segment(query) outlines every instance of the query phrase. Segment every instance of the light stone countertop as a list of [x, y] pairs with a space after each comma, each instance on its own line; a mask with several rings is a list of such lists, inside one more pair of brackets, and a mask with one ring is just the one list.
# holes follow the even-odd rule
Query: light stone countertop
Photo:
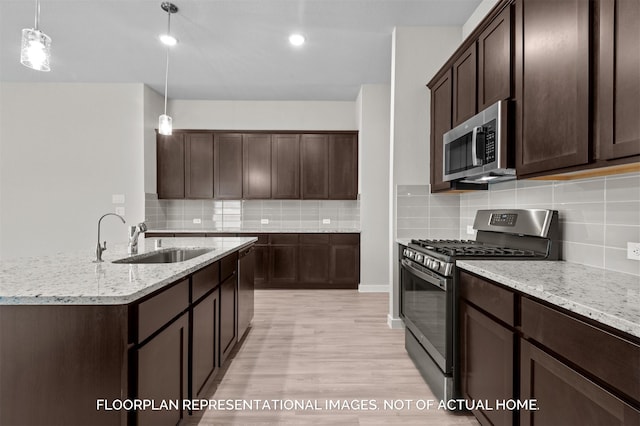
[[640, 337], [640, 277], [633, 275], [595, 268], [579, 264], [561, 261], [459, 261], [455, 262], [458, 267], [570, 311], [592, 319], [634, 336]]
[[[160, 264], [115, 264], [111, 261], [128, 257], [126, 244], [116, 244], [108, 246], [108, 250], [103, 253], [103, 263], [93, 263], [95, 252], [91, 250], [69, 253], [62, 253], [32, 258], [22, 258], [0, 261], [0, 305], [114, 305], [130, 303], [184, 277], [258, 240], [254, 237], [224, 237], [222, 238], [162, 238], [162, 249], [170, 247], [201, 247], [214, 248], [212, 252], [183, 262]], [[140, 237], [138, 254], [154, 251], [154, 239], [145, 240]]]
[[208, 233], [249, 233], [253, 234], [257, 233], [261, 234], [276, 233], [361, 233], [361, 230], [356, 228], [295, 228], [285, 229], [264, 229], [231, 228], [227, 229], [149, 229], [146, 231], [149, 233], [193, 233], [197, 234]]

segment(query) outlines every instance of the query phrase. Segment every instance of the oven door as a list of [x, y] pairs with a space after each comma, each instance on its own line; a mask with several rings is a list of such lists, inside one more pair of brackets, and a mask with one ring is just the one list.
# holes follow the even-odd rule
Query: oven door
[[407, 327], [412, 333], [443, 372], [448, 375], [452, 374], [453, 358], [453, 340], [454, 302], [452, 281], [406, 259], [401, 260], [401, 300], [400, 313]]

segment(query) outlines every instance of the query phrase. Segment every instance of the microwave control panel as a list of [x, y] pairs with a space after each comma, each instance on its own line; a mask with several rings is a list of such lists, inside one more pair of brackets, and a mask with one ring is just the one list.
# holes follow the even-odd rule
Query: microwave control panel
[[486, 125], [485, 142], [485, 164], [491, 163], [495, 161], [496, 157], [496, 142], [495, 138], [496, 134], [496, 120], [492, 120], [491, 122]]

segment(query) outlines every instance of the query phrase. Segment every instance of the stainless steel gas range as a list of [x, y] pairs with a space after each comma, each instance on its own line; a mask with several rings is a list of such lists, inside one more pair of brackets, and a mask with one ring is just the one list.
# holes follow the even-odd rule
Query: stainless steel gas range
[[400, 247], [401, 278], [400, 283], [400, 315], [406, 325], [405, 346], [408, 353], [436, 396], [441, 400], [456, 399], [459, 395], [457, 340], [457, 311], [458, 297], [456, 260], [558, 260], [560, 244], [557, 211], [541, 209], [516, 209], [512, 210], [478, 210], [473, 226], [477, 233], [476, 240], [412, 240], [410, 244]]

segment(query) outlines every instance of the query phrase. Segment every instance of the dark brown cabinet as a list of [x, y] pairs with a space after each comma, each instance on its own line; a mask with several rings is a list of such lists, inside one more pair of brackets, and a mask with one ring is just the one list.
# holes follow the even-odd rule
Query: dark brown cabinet
[[255, 252], [253, 246], [240, 250], [238, 258], [238, 273], [237, 316], [238, 330], [237, 335], [239, 340], [243, 337], [249, 326], [254, 315], [254, 296], [255, 284], [254, 280], [255, 260]]
[[247, 199], [270, 199], [272, 183], [271, 181], [272, 173], [272, 144], [271, 135], [267, 134], [243, 134], [243, 171], [244, 175], [242, 181], [243, 185], [242, 194], [242, 198]]
[[253, 245], [254, 259], [254, 284], [256, 288], [263, 288], [269, 281], [269, 273], [270, 269], [269, 260], [269, 234], [241, 234], [241, 236], [251, 237], [255, 237], [259, 240]]
[[185, 155], [185, 198], [194, 199], [208, 199], [213, 198], [214, 193], [213, 188], [214, 181], [213, 176], [213, 168], [214, 148], [213, 135], [209, 133], [189, 133], [184, 135]]
[[328, 199], [357, 199], [358, 191], [358, 143], [356, 135], [348, 134], [334, 134], [329, 136], [329, 188]]
[[590, 137], [589, 102], [590, 55], [589, 44], [590, 3], [582, 0], [559, 0], [551, 1], [529, 0], [517, 0], [515, 8], [515, 85], [516, 170], [519, 177], [588, 163], [590, 159], [589, 144]]
[[270, 234], [269, 259], [270, 264], [269, 271], [269, 282], [274, 285], [295, 284], [298, 278], [298, 234]]
[[[521, 400], [536, 400], [537, 410], [522, 410], [520, 414], [520, 426], [540, 425], [635, 425], [640, 424], [640, 411], [609, 392], [559, 360], [523, 339], [521, 345]], [[598, 350], [598, 345], [594, 344], [592, 351]]]
[[272, 140], [271, 149], [271, 198], [276, 199], [300, 199], [300, 135], [294, 134], [275, 134], [271, 136]]
[[453, 127], [459, 124], [476, 114], [476, 46], [472, 43], [454, 62], [452, 67], [453, 83]]
[[450, 182], [443, 182], [443, 135], [452, 128], [452, 81], [451, 72], [448, 68], [447, 71], [430, 86], [431, 92], [431, 149], [430, 168], [431, 192], [436, 192], [451, 189]]
[[306, 284], [321, 283], [329, 283], [329, 269], [330, 257], [329, 234], [302, 234], [300, 237], [300, 245], [299, 250], [300, 256], [299, 279], [300, 283]]
[[640, 39], [640, 3], [636, 0], [603, 0], [598, 3], [598, 12], [599, 38], [597, 64], [597, 129], [596, 138], [598, 146], [598, 158], [604, 160], [611, 160], [640, 154], [640, 121], [637, 116], [640, 109], [640, 51], [637, 44]]
[[169, 136], [157, 135], [157, 188], [158, 198], [165, 199], [180, 199], [185, 197], [185, 155], [183, 135], [178, 133]]
[[242, 152], [243, 144], [243, 135], [238, 133], [220, 133], [214, 135], [214, 197], [218, 199], [241, 199], [243, 188], [243, 156]]
[[330, 282], [335, 285], [340, 284], [358, 283], [360, 275], [360, 234], [330, 234]]
[[487, 27], [480, 35], [477, 42], [477, 75], [478, 73], [477, 94], [478, 112], [483, 110], [500, 100], [509, 99], [511, 95], [512, 42], [511, 15], [512, 9], [508, 5]]
[[303, 134], [301, 138], [301, 198], [306, 199], [329, 199], [329, 135], [323, 134]]

